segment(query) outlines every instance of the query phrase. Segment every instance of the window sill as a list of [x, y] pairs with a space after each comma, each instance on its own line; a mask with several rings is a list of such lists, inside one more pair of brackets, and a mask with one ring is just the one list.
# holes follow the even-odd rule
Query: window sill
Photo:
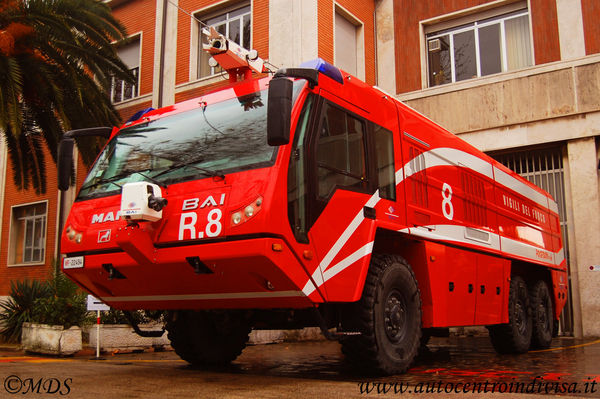
[[44, 262], [33, 262], [29, 263], [25, 263], [11, 264], [7, 264], [7, 267], [11, 268], [12, 267], [20, 267], [39, 266], [44, 266], [47, 264]]
[[223, 72], [223, 74], [219, 73], [219, 74], [212, 75], [176, 85], [175, 89], [175, 93], [179, 93], [198, 88], [210, 85], [216, 83], [224, 81], [228, 81], [228, 76], [226, 72]]
[[402, 101], [406, 101], [443, 94], [506, 81], [519, 78], [523, 78], [564, 69], [574, 68], [579, 66], [596, 63], [600, 61], [600, 53], [594, 55], [582, 57], [574, 60], [560, 61], [528, 67], [522, 69], [498, 73], [493, 75], [485, 76], [452, 83], [429, 87], [425, 87], [416, 91], [401, 93], [396, 93], [396, 98]]
[[114, 108], [120, 109], [131, 106], [146, 102], [152, 100], [152, 93], [144, 95], [139, 96], [126, 100], [114, 103], [113, 104]]

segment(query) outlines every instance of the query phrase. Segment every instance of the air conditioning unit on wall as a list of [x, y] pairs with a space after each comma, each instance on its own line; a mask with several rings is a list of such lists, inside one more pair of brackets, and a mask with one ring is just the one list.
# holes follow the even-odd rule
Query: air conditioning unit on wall
[[428, 51], [431, 52], [437, 52], [441, 50], [441, 41], [438, 37], [438, 39], [429, 40], [428, 43]]

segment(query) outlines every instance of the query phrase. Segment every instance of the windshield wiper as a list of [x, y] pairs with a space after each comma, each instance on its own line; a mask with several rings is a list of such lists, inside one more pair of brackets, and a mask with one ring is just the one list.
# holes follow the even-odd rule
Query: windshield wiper
[[138, 171], [125, 171], [113, 176], [106, 178], [102, 178], [95, 182], [82, 186], [81, 190], [93, 188], [98, 186], [104, 184], [110, 183], [115, 185], [120, 188], [123, 186], [113, 182], [115, 181], [127, 177], [133, 174], [138, 174], [140, 175], [152, 183], [156, 184], [164, 188], [168, 187], [163, 183]]
[[123, 187], [120, 185], [113, 182], [115, 181], [124, 178], [130, 175], [133, 172], [123, 172], [108, 178], [102, 178], [94, 182], [82, 186], [81, 190], [89, 189], [94, 188], [102, 184], [111, 183], [115, 185], [120, 188]]
[[194, 165], [192, 164], [200, 162], [203, 160], [199, 159], [198, 160], [194, 160], [182, 163], [175, 164], [160, 172], [152, 177], [155, 179], [158, 177], [176, 170], [188, 167], [198, 170], [202, 172], [206, 175], [213, 177], [217, 177], [223, 179], [225, 178], [225, 175], [217, 171], [200, 167]]

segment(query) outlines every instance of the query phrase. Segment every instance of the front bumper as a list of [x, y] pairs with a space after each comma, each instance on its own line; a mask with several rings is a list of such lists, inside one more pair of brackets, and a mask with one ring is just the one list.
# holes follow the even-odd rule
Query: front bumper
[[[152, 247], [138, 252], [126, 246], [121, 246], [125, 250], [84, 255], [83, 267], [64, 270], [66, 274], [104, 302], [117, 309], [222, 309], [259, 308], [264, 309], [287, 308], [305, 308], [324, 301], [318, 290], [308, 296], [301, 293], [310, 276], [285, 242], [278, 238], [253, 238], [232, 241], [166, 246], [159, 248]], [[146, 256], [140, 257], [139, 252], [143, 252]]]

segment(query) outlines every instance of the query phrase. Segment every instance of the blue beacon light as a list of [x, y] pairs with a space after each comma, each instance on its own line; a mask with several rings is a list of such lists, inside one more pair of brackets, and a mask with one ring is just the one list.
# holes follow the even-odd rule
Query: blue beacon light
[[307, 68], [314, 69], [334, 80], [341, 84], [345, 83], [341, 72], [338, 68], [327, 62], [321, 58], [316, 59], [305, 62], [300, 65], [300, 68]]

